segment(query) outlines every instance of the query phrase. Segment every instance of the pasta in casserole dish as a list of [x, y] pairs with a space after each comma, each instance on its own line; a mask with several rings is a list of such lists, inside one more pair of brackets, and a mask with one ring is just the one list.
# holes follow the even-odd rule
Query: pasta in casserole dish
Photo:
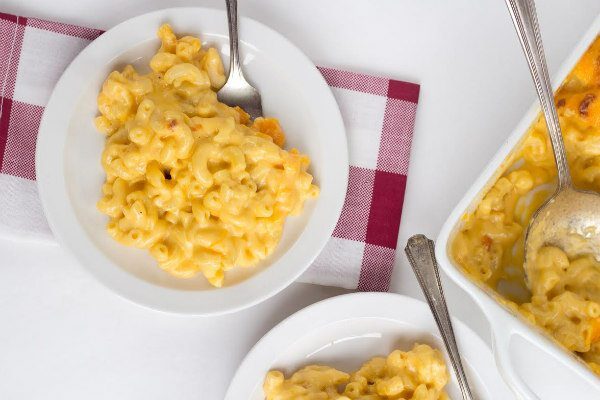
[[[600, 374], [600, 263], [590, 255], [576, 256], [556, 247], [546, 246], [539, 250], [529, 274], [524, 273], [524, 238], [528, 224], [534, 212], [553, 192], [556, 186], [556, 168], [544, 118], [539, 115], [520, 144], [503, 164], [503, 171], [472, 212], [463, 215], [459, 230], [450, 242], [450, 255], [471, 278], [490, 287], [499, 295], [502, 302], [542, 329], [562, 345], [582, 358], [595, 373]], [[597, 37], [562, 84], [555, 96], [567, 154], [575, 186], [581, 189], [600, 191], [600, 38]]]

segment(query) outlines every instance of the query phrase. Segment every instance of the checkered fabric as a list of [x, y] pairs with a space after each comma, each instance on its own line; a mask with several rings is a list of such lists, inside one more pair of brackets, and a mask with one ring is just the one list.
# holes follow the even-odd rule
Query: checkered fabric
[[[348, 137], [350, 161], [349, 185], [343, 210], [334, 232], [322, 253], [300, 280], [312, 283], [370, 291], [387, 291], [390, 283], [402, 210], [419, 87], [415, 84], [323, 67], [318, 68], [334, 93], [343, 117]], [[53, 240], [42, 211], [37, 192], [34, 161], [37, 132], [45, 105], [57, 80], [71, 60], [90, 42], [102, 34], [100, 30], [0, 13], [0, 189], [0, 235], [22, 239]]]

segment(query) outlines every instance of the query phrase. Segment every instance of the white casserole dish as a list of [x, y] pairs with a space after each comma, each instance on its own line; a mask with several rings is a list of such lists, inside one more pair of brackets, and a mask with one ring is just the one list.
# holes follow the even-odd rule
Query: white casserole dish
[[[470, 279], [450, 255], [450, 241], [460, 227], [462, 214], [473, 210], [491, 186], [503, 172], [504, 162], [513, 150], [521, 141], [539, 112], [539, 105], [536, 101], [518, 124], [515, 129], [478, 178], [454, 209], [442, 227], [436, 242], [436, 256], [445, 273], [461, 287], [469, 293], [485, 314], [491, 326], [494, 357], [501, 374], [518, 396], [528, 399], [563, 398], [554, 391], [563, 389], [574, 399], [600, 399], [600, 379], [584, 363], [550, 339], [534, 326], [526, 322], [494, 298], [492, 290]], [[592, 42], [600, 32], [600, 16], [598, 16], [588, 31], [561, 67], [554, 81], [554, 89], [560, 85]], [[537, 395], [528, 385], [524, 376], [530, 377], [538, 373], [537, 382], [543, 382], [543, 385], [536, 385]], [[523, 366], [530, 369], [524, 373]], [[535, 354], [529, 358], [523, 355]]]

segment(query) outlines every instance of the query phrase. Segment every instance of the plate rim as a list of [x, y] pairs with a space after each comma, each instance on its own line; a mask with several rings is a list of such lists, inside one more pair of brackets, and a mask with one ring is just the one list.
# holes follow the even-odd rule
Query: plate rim
[[[374, 308], [370, 311], [368, 316], [357, 312], [356, 307], [344, 307], [350, 304], [380, 303], [384, 306], [395, 303], [396, 309], [401, 309], [403, 305], [421, 309], [428, 316], [429, 324], [431, 329], [429, 333], [442, 343], [442, 339], [428, 305], [423, 301], [403, 294], [384, 292], [355, 292], [331, 297], [312, 304], [288, 316], [272, 328], [253, 345], [240, 363], [232, 377], [224, 398], [226, 400], [240, 400], [240, 389], [247, 389], [251, 383], [242, 381], [246, 377], [246, 372], [256, 368], [257, 363], [261, 368], [272, 352], [264, 351], [277, 346], [272, 343], [281, 341], [284, 336], [291, 331], [295, 332], [285, 338], [287, 349], [308, 334], [333, 323], [350, 319], [367, 318], [391, 319], [401, 323], [410, 323], [410, 316], [403, 319], [393, 318], [385, 314], [384, 307]], [[451, 316], [454, 329], [457, 336], [463, 335], [463, 343], [470, 343], [469, 347], [477, 347], [485, 350], [494, 368], [492, 350], [477, 333], [459, 319]], [[488, 389], [487, 385], [494, 383], [496, 389], [498, 385], [503, 387], [505, 393], [512, 394], [495, 367], [493, 372], [497, 373], [498, 383], [486, 381], [486, 391], [493, 393], [493, 388]], [[448, 362], [448, 368], [452, 380], [455, 374]], [[438, 349], [447, 357], [447, 351], [443, 347]], [[482, 375], [480, 371], [474, 371], [482, 381]], [[493, 371], [484, 371], [487, 377]], [[463, 357], [467, 351], [463, 350], [460, 355]], [[301, 320], [306, 324], [297, 326]], [[342, 315], [335, 314], [339, 311]]]
[[[73, 76], [102, 51], [117, 56], [122, 53], [121, 45], [114, 44], [130, 28], [145, 21], [174, 19], [187, 13], [200, 14], [204, 17], [225, 18], [225, 10], [203, 7], [172, 7], [157, 10], [130, 18], [114, 26], [84, 48], [67, 67], [56, 84], [45, 108], [36, 142], [36, 168], [37, 184], [42, 205], [48, 223], [59, 244], [89, 273], [104, 286], [121, 297], [146, 308], [169, 313], [196, 315], [219, 315], [234, 312], [259, 303], [271, 297], [295, 281], [310, 265], [325, 246], [334, 229], [343, 206], [348, 183], [348, 148], [345, 128], [338, 105], [330, 88], [311, 60], [297, 47], [284, 36], [271, 28], [253, 19], [242, 17], [240, 24], [275, 42], [296, 60], [300, 60], [311, 85], [319, 88], [320, 102], [325, 105], [328, 113], [326, 125], [334, 127], [332, 134], [337, 146], [335, 158], [330, 164], [330, 178], [335, 177], [335, 190], [330, 190], [327, 204], [317, 203], [303, 231], [295, 242], [274, 265], [286, 262], [288, 253], [297, 258], [292, 264], [302, 266], [294, 270], [264, 272], [276, 269], [269, 267], [252, 277], [234, 286], [211, 290], [193, 291], [162, 287], [144, 280], [124, 270], [116, 263], [111, 261], [91, 240], [75, 214], [65, 180], [65, 145], [69, 126], [73, 113], [71, 109], [82, 92], [76, 88], [78, 83], [88, 82], [82, 77]], [[83, 250], [77, 247], [75, 242], [84, 243], [93, 254], [82, 254]], [[256, 284], [260, 275], [270, 276], [265, 285]], [[307, 256], [298, 249], [299, 243], [307, 250], [313, 249]], [[83, 233], [82, 237], [75, 239], [69, 229]], [[95, 264], [111, 267], [109, 271], [100, 271]], [[335, 215], [320, 220], [316, 222], [318, 215]], [[72, 93], [76, 94], [75, 100], [64, 100]], [[64, 126], [63, 131], [56, 132], [55, 126]], [[193, 300], [193, 307], [185, 303], [186, 299]], [[56, 115], [66, 109], [65, 116]], [[156, 28], [153, 23], [151, 30], [153, 34]], [[225, 23], [222, 33], [228, 31]], [[217, 34], [213, 28], [210, 33]], [[200, 25], [198, 31], [203, 32]]]

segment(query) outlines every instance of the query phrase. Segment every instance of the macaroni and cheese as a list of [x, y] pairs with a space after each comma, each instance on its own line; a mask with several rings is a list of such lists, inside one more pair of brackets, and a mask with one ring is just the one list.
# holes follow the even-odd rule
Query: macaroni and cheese
[[[524, 139], [506, 162], [507, 168], [478, 204], [474, 212], [465, 215], [460, 230], [452, 240], [451, 253], [456, 262], [473, 278], [486, 284], [503, 296], [502, 301], [511, 308], [520, 312], [533, 323], [538, 325], [564, 346], [582, 357], [594, 371], [600, 374], [600, 263], [591, 256], [577, 256], [551, 246], [542, 247], [524, 274], [524, 237], [528, 223], [536, 209], [551, 195], [556, 185], [556, 168], [544, 118], [540, 115], [529, 130]], [[555, 98], [574, 184], [581, 189], [600, 191], [600, 36], [595, 41], [579, 61], [556, 94]]]
[[123, 244], [148, 250], [156, 259], [161, 268], [177, 277], [188, 278], [201, 272], [212, 285], [219, 287], [223, 284], [225, 272], [236, 266], [249, 267], [270, 255], [280, 239], [286, 217], [300, 212], [306, 199], [317, 197], [319, 190], [312, 182], [313, 178], [307, 171], [310, 159], [294, 149], [287, 151], [281, 148], [285, 137], [277, 120], [272, 118], [257, 118], [253, 122], [241, 108], [228, 106], [218, 101], [216, 92], [226, 81], [220, 54], [213, 48], [203, 48], [200, 39], [190, 36], [177, 38], [169, 25], [165, 24], [157, 31], [162, 45], [150, 61], [151, 72], [142, 75], [129, 65], [120, 72], [113, 71], [105, 81], [98, 97], [99, 116], [95, 120], [97, 128], [108, 137], [101, 161], [106, 174], [102, 198], [98, 203], [99, 210], [110, 217], [107, 230], [113, 238]]
[[364, 399], [376, 400], [395, 399], [418, 400], [444, 400], [449, 398], [443, 389], [448, 382], [449, 375], [441, 353], [427, 345], [416, 343], [412, 350], [405, 352], [396, 349], [386, 357], [376, 357], [362, 365], [360, 369], [350, 374], [323, 365], [309, 365], [297, 371], [287, 380], [281, 371], [270, 371], [266, 376], [263, 387], [267, 400], [292, 400], [296, 399], [315, 400], [341, 400]]

